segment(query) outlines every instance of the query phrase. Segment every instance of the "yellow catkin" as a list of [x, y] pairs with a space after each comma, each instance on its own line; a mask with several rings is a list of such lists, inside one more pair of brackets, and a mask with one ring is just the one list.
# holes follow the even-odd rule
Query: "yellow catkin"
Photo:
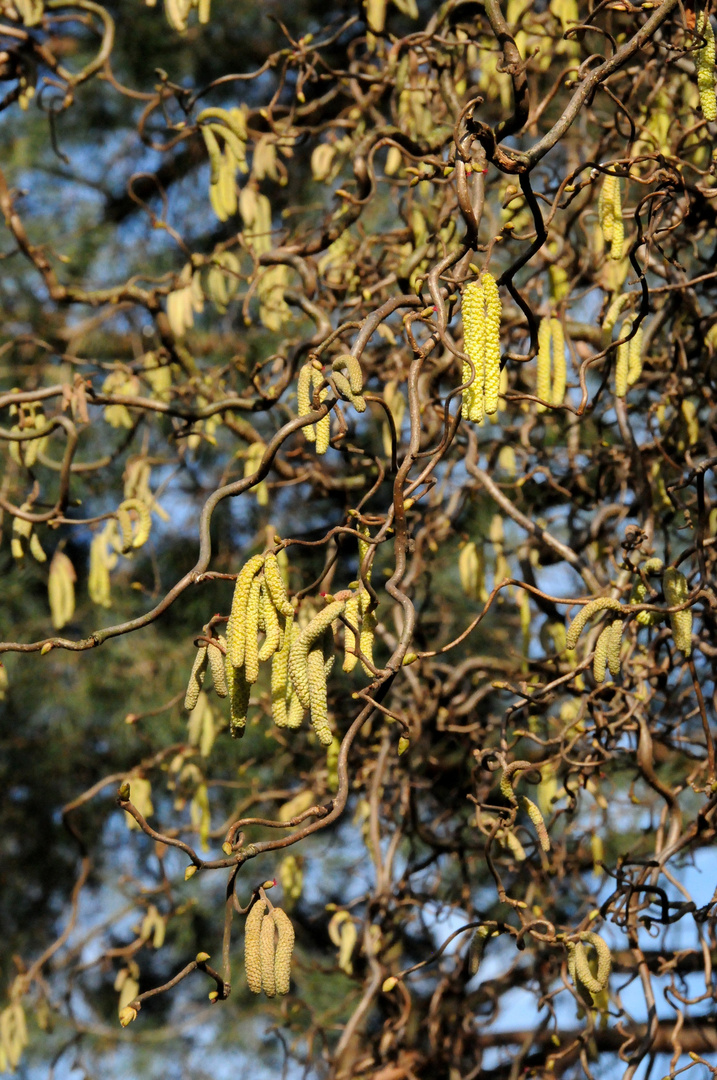
[[559, 406], [563, 404], [567, 380], [567, 371], [565, 353], [565, 344], [563, 326], [560, 320], [555, 317], [550, 320], [552, 335], [552, 372], [552, 389], [550, 397], [553, 406]]
[[287, 617], [293, 617], [294, 610], [288, 598], [282, 577], [280, 567], [276, 555], [270, 553], [265, 556], [264, 563], [264, 580], [272, 601], [278, 613]]
[[354, 593], [346, 603], [344, 615], [348, 622], [356, 629], [356, 633], [347, 627], [344, 628], [344, 642], [345, 654], [343, 664], [343, 671], [349, 673], [354, 669], [358, 660], [355, 650], [359, 646], [360, 608], [360, 593]]
[[133, 533], [131, 516], [123, 503], [116, 511], [116, 516], [120, 532], [121, 540], [121, 553], [125, 554], [131, 550], [133, 545]]
[[209, 666], [211, 670], [215, 690], [218, 696], [222, 698], [227, 696], [228, 690], [225, 673], [224, 656], [218, 645], [214, 643], [210, 643], [207, 648], [207, 655]]
[[311, 704], [307, 660], [309, 652], [312, 646], [332, 623], [344, 612], [346, 601], [333, 601], [313, 618], [301, 632], [292, 642], [289, 658], [289, 672], [293, 687], [304, 709], [308, 709]]
[[[299, 417], [307, 415], [312, 411], [311, 406], [311, 396], [313, 365], [309, 362], [300, 368], [297, 385], [297, 412]], [[315, 442], [316, 436], [313, 424], [305, 426], [302, 430], [305, 437], [309, 442]]]
[[235, 738], [241, 738], [244, 734], [250, 697], [250, 684], [246, 681], [244, 668], [235, 668], [228, 659], [225, 668], [228, 692], [230, 703], [230, 735]]
[[605, 174], [598, 201], [598, 220], [606, 243], [612, 242], [615, 218], [614, 209], [615, 192], [618, 182], [617, 177], [611, 174]]
[[119, 510], [130, 511], [134, 511], [137, 516], [137, 528], [132, 532], [131, 547], [136, 548], [142, 547], [149, 537], [151, 528], [151, 514], [149, 508], [145, 502], [137, 498], [130, 498], [123, 501]]
[[206, 645], [201, 645], [197, 650], [189, 678], [185, 696], [184, 705], [185, 710], [191, 711], [195, 708], [206, 673], [208, 660], [208, 650]]
[[76, 579], [76, 574], [72, 563], [68, 556], [61, 552], [56, 550], [50, 565], [48, 584], [48, 597], [51, 613], [52, 626], [58, 630], [63, 628], [73, 617], [75, 609], [75, 598], [74, 583]]
[[246, 681], [250, 684], [257, 682], [259, 670], [258, 639], [261, 589], [262, 580], [259, 575], [252, 580], [247, 601], [246, 615], [244, 659], [244, 668]]
[[704, 12], [700, 15], [697, 25], [697, 30], [704, 38], [704, 45], [697, 51], [696, 62], [697, 79], [701, 109], [705, 119], [711, 122], [717, 121], [717, 97], [715, 91], [715, 35], [708, 15]]
[[[359, 640], [359, 648], [368, 661], [373, 664], [373, 649], [377, 619], [375, 613], [369, 610], [371, 599], [370, 594], [364, 589], [360, 597], [360, 602], [362, 617], [361, 630]], [[368, 677], [373, 677], [373, 672], [362, 659], [361, 664], [364, 672]]]
[[261, 927], [267, 905], [265, 900], [259, 898], [250, 911], [245, 922], [245, 968], [248, 987], [252, 993], [260, 994], [262, 987], [262, 976], [260, 944]]
[[[359, 570], [364, 566], [364, 561], [370, 551], [375, 551], [367, 541], [359, 539], [358, 544]], [[361, 534], [370, 539], [370, 534], [368, 526], [359, 523], [358, 530]], [[372, 570], [372, 563], [369, 564], [365, 574], [365, 581], [370, 583]]]
[[569, 950], [572, 954], [574, 969], [574, 979], [577, 988], [579, 983], [592, 995], [599, 993], [603, 988], [596, 978], [592, 974], [589, 964], [585, 947], [582, 942], [574, 943], [568, 943]]
[[482, 276], [481, 281], [485, 302], [485, 377], [484, 408], [487, 415], [491, 415], [497, 412], [500, 381], [500, 329], [502, 314], [502, 306], [496, 281], [491, 274], [486, 272]]
[[[618, 345], [615, 370], [615, 393], [617, 398], [625, 398], [628, 387], [630, 342], [624, 342]], [[624, 321], [620, 330], [619, 338], [625, 338], [629, 335], [632, 325], [631, 321]]]
[[277, 940], [275, 954], [275, 986], [277, 994], [284, 995], [288, 993], [290, 988], [290, 979], [291, 959], [295, 940], [294, 928], [288, 915], [281, 908], [273, 908], [272, 916], [277, 932]]
[[297, 729], [302, 725], [305, 710], [297, 694], [292, 690], [288, 699], [287, 708], [287, 721], [286, 726], [290, 729]]
[[[550, 319], [544, 318], [540, 321], [538, 333], [537, 379], [536, 388], [536, 396], [546, 402], [550, 401], [551, 395], [550, 390], [552, 323]], [[545, 412], [547, 405], [541, 403], [537, 404], [537, 412]]]
[[468, 963], [470, 976], [474, 976], [478, 972], [484, 951], [486, 942], [490, 932], [488, 928], [481, 926], [475, 930], [470, 942]]
[[615, 677], [620, 673], [620, 651], [624, 621], [621, 619], [616, 619], [610, 624], [607, 648], [607, 656], [608, 666], [611, 674]]
[[260, 609], [263, 619], [266, 638], [258, 654], [258, 661], [264, 662], [270, 659], [280, 648], [282, 638], [277, 613], [264, 579], [262, 583], [260, 595]]
[[288, 726], [287, 704], [288, 688], [288, 663], [293, 631], [293, 608], [291, 617], [286, 618], [281, 648], [274, 654], [272, 662], [271, 683], [272, 718], [275, 724], [280, 727]]
[[623, 256], [624, 236], [624, 224], [622, 212], [620, 181], [616, 177], [613, 201], [613, 222], [610, 255], [611, 260], [621, 260]]
[[601, 632], [596, 642], [593, 661], [593, 673], [596, 684], [602, 684], [605, 680], [607, 665], [607, 659], [608, 645], [610, 638], [611, 630], [610, 626], [606, 626]]
[[329, 724], [328, 717], [327, 686], [323, 652], [322, 647], [315, 647], [308, 654], [307, 661], [310, 701], [310, 717], [312, 726], [320, 742], [326, 746], [330, 745], [333, 739], [333, 733]]
[[229, 659], [235, 668], [241, 668], [244, 664], [246, 617], [247, 604], [252, 581], [263, 565], [264, 559], [262, 555], [255, 555], [247, 561], [237, 579], [234, 592], [231, 611], [226, 630], [228, 654]]
[[267, 997], [273, 997], [276, 993], [275, 962], [275, 924], [272, 916], [268, 914], [263, 917], [261, 925], [259, 945], [261, 968], [261, 986]]
[[642, 360], [643, 330], [640, 325], [633, 337], [628, 344], [628, 363], [627, 382], [628, 386], [634, 385], [638, 380], [642, 373]]
[[620, 611], [622, 606], [618, 600], [610, 597], [598, 597], [585, 605], [574, 619], [566, 635], [566, 648], [570, 650], [575, 648], [581, 632], [591, 617], [601, 611], [608, 610]]
[[341, 368], [345, 368], [347, 374], [351, 392], [355, 395], [361, 395], [363, 388], [363, 376], [360, 362], [352, 353], [345, 353], [337, 357], [332, 363], [332, 367], [335, 371]]
[[[689, 598], [689, 588], [687, 580], [684, 574], [674, 568], [668, 568], [665, 572], [663, 578], [663, 589], [668, 606], [673, 606], [684, 603]], [[692, 615], [690, 608], [674, 613], [669, 616], [676, 647], [688, 657], [691, 653]]]
[[630, 301], [631, 297], [631, 293], [619, 293], [613, 297], [606, 313], [602, 326], [603, 331], [610, 333], [613, 329], [622, 310]]
[[589, 942], [595, 950], [597, 957], [597, 970], [595, 976], [595, 980], [599, 984], [600, 990], [604, 990], [607, 986], [612, 966], [612, 958], [610, 949], [606, 942], [596, 932], [584, 932], [580, 935], [582, 941]]
[[541, 847], [545, 853], [549, 852], [551, 847], [550, 840], [542, 814], [538, 806], [531, 800], [525, 796], [521, 796], [520, 801], [523, 808], [527, 813], [536, 830]]
[[463, 391], [462, 402], [462, 418], [478, 423], [482, 421], [484, 413], [485, 356], [486, 344], [486, 329], [485, 306], [482, 284], [475, 279], [464, 286], [462, 301], [462, 314], [464, 334], [464, 351], [473, 363], [474, 374], [469, 363], [463, 363], [462, 384], [471, 384]]

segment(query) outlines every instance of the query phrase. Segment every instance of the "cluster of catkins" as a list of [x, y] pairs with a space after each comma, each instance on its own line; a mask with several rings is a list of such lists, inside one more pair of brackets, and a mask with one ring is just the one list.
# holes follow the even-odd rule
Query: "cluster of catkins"
[[[583, 607], [571, 623], [566, 636], [566, 649], [571, 650], [576, 647], [580, 634], [592, 616], [602, 611], [611, 610], [616, 616], [602, 629], [595, 646], [593, 664], [593, 671], [596, 683], [603, 683], [607, 669], [614, 677], [620, 673], [620, 652], [623, 629], [625, 623], [623, 605], [615, 597], [596, 597]], [[689, 585], [685, 574], [673, 567], [664, 570], [662, 582], [664, 597], [671, 608], [685, 603], [689, 598]], [[673, 612], [668, 615], [676, 647], [687, 657], [691, 655], [692, 641], [692, 614], [690, 608]], [[664, 618], [659, 612], [641, 611], [636, 614], [636, 621], [642, 626], [650, 626]], [[637, 605], [647, 600], [647, 587], [642, 579], [633, 588], [630, 602]], [[641, 569], [644, 575], [658, 574], [663, 572], [662, 560], [654, 558], [647, 561]]]
[[245, 968], [247, 981], [250, 991], [258, 994], [263, 990], [267, 997], [288, 994], [290, 986], [290, 968], [295, 936], [291, 920], [282, 909], [274, 907], [267, 913], [268, 900], [261, 898], [256, 900], [247, 917], [245, 927]]
[[[246, 723], [251, 687], [258, 680], [260, 663], [271, 660], [271, 690], [272, 718], [279, 728], [299, 728], [307, 709], [318, 740], [327, 747], [334, 738], [328, 715], [327, 679], [333, 665], [333, 626], [341, 616], [346, 623], [344, 671], [351, 672], [360, 657], [365, 673], [373, 675], [373, 648], [376, 620], [368, 590], [357, 582], [347, 589], [325, 598], [326, 606], [301, 625], [294, 605], [288, 598], [277, 555], [269, 552], [249, 559], [238, 576], [225, 635], [201, 641], [195, 658], [185, 699], [185, 709], [194, 709], [208, 667], [212, 672], [216, 691], [220, 697], [230, 696], [231, 735], [242, 737]], [[359, 546], [362, 559], [368, 549], [368, 542], [362, 540]]]

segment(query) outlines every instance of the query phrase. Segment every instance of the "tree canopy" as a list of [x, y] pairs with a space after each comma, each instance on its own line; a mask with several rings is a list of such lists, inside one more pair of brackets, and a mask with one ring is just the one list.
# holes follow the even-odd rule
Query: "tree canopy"
[[274, 1075], [391, 1080], [715, 1076], [717, 583], [717, 225], [715, 43], [710, 5], [687, 0], [327, 0], [163, 0], [1, 0], [0, 15], [2, 273], [0, 277], [0, 851], [0, 1072], [75, 1077]]

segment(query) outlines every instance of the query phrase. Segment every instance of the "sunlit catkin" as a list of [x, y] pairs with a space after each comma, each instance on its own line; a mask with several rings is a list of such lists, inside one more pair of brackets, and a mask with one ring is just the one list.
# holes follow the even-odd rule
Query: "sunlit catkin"
[[261, 927], [267, 905], [266, 900], [258, 899], [250, 911], [245, 922], [245, 968], [248, 987], [252, 993], [260, 994], [262, 987], [262, 973], [260, 943]]
[[342, 614], [345, 608], [345, 601], [333, 601], [313, 618], [301, 632], [292, 642], [289, 658], [289, 672], [292, 684], [304, 709], [310, 708], [311, 702], [309, 687], [309, 676], [307, 660], [309, 651], [328, 627]]
[[272, 601], [278, 613], [287, 617], [293, 617], [294, 610], [288, 598], [283, 581], [277, 556], [269, 552], [264, 559], [264, 580]]
[[462, 310], [464, 337], [464, 350], [473, 365], [463, 362], [462, 381], [464, 385], [469, 384], [463, 391], [462, 402], [462, 413], [463, 419], [478, 423], [484, 418], [485, 355], [486, 347], [485, 308], [482, 286], [478, 280], [468, 282], [463, 291]]
[[249, 559], [241, 571], [236, 582], [226, 634], [229, 659], [235, 668], [241, 668], [244, 664], [245, 643], [246, 635], [246, 618], [247, 604], [253, 579], [262, 567], [264, 560], [263, 555], [256, 555]]
[[284, 995], [288, 993], [290, 988], [290, 981], [291, 959], [295, 940], [294, 928], [288, 915], [281, 908], [274, 908], [271, 914], [277, 931], [277, 939], [275, 953], [275, 986], [277, 994]]
[[[663, 588], [666, 600], [669, 606], [675, 606], [683, 603], [689, 598], [689, 588], [686, 576], [675, 568], [668, 568], [665, 572], [663, 578]], [[688, 657], [691, 653], [692, 614], [690, 608], [670, 614], [670, 622], [676, 647]]]
[[207, 647], [207, 657], [213, 680], [215, 690], [218, 696], [222, 698], [226, 697], [228, 693], [225, 671], [224, 655], [218, 644], [210, 642]]
[[258, 654], [258, 661], [264, 662], [271, 658], [280, 648], [282, 638], [276, 609], [269, 593], [264, 576], [261, 587], [260, 598], [260, 609], [263, 619], [265, 635], [265, 640]]
[[360, 598], [360, 606], [362, 615], [361, 630], [359, 640], [359, 648], [365, 659], [361, 660], [362, 669], [367, 676], [373, 677], [373, 672], [366, 662], [373, 665], [373, 648], [377, 623], [375, 612], [370, 610], [371, 597], [367, 590], [362, 590]]
[[628, 344], [628, 367], [627, 380], [628, 386], [634, 385], [639, 379], [642, 373], [643, 359], [642, 361], [643, 330], [641, 325], [636, 331], [633, 337]]
[[207, 645], [203, 644], [197, 650], [189, 678], [184, 701], [184, 707], [186, 711], [191, 711], [195, 708], [206, 673], [208, 660], [207, 653]]
[[[536, 394], [544, 402], [548, 402], [550, 398], [551, 353], [552, 331], [551, 319], [544, 318], [540, 321], [538, 333], [537, 377]], [[538, 402], [537, 411], [542, 412], [546, 410], [547, 405]]]
[[[625, 341], [618, 345], [617, 350], [615, 373], [615, 395], [619, 398], [625, 398], [628, 387], [630, 342]], [[627, 338], [630, 333], [632, 325], [631, 321], [624, 321], [620, 331], [620, 338]]]
[[259, 946], [261, 969], [261, 986], [267, 997], [275, 997], [276, 989], [275, 964], [275, 922], [269, 913], [263, 917], [260, 930]]
[[612, 967], [612, 957], [610, 949], [607, 943], [595, 932], [586, 931], [580, 935], [582, 940], [591, 944], [595, 950], [597, 958], [597, 970], [595, 976], [595, 980], [599, 985], [601, 990], [607, 986]]
[[609, 628], [609, 635], [607, 647], [607, 660], [610, 673], [615, 677], [620, 673], [620, 652], [624, 622], [621, 618], [612, 621]]
[[484, 408], [487, 415], [491, 415], [497, 412], [500, 380], [500, 330], [502, 315], [502, 306], [496, 281], [491, 274], [486, 272], [482, 276], [481, 281], [485, 302], [485, 377]]
[[356, 650], [359, 644], [360, 610], [360, 595], [357, 591], [347, 601], [344, 613], [345, 619], [356, 629], [351, 631], [348, 626], [344, 628], [344, 646], [345, 652], [343, 666], [343, 670], [348, 673], [354, 669], [358, 660]]
[[288, 727], [287, 700], [289, 692], [288, 677], [288, 661], [292, 640], [293, 628], [293, 609], [291, 618], [287, 617], [285, 622], [281, 648], [273, 655], [271, 674], [271, 688], [272, 718], [275, 724], [280, 727]]
[[713, 123], [717, 118], [717, 99], [715, 91], [715, 38], [713, 29], [707, 12], [703, 12], [700, 16], [697, 25], [697, 32], [704, 37], [704, 44], [698, 51], [695, 59], [700, 103], [705, 119]]
[[307, 671], [309, 684], [310, 706], [310, 717], [312, 726], [320, 742], [326, 746], [331, 745], [333, 734], [328, 719], [327, 682], [324, 661], [323, 649], [319, 646], [314, 648], [308, 653], [307, 662]]
[[242, 738], [245, 729], [251, 688], [245, 677], [244, 668], [235, 668], [227, 658], [225, 669], [230, 706], [230, 733], [233, 738]]
[[607, 667], [607, 659], [608, 645], [611, 633], [611, 627], [606, 625], [601, 632], [597, 640], [595, 647], [593, 661], [593, 673], [596, 684], [604, 684]]
[[618, 600], [610, 597], [598, 597], [585, 605], [574, 619], [567, 632], [566, 639], [566, 649], [575, 649], [580, 634], [590, 618], [599, 612], [605, 610], [620, 611], [622, 606]]
[[567, 371], [565, 353], [565, 344], [563, 326], [561, 321], [555, 317], [550, 320], [552, 333], [552, 386], [550, 399], [553, 406], [559, 406], [563, 404], [567, 380]]
[[261, 592], [262, 581], [261, 576], [256, 576], [252, 581], [250, 586], [246, 609], [245, 643], [244, 652], [244, 666], [246, 681], [250, 684], [257, 682], [259, 670], [258, 637]]

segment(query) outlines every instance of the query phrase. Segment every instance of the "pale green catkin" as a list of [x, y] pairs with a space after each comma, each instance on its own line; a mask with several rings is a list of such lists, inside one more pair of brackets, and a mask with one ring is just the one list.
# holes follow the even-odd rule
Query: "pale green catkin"
[[284, 585], [277, 557], [272, 553], [265, 555], [264, 564], [264, 579], [273, 603], [278, 613], [287, 617], [293, 617], [294, 610], [288, 598]]
[[290, 988], [290, 978], [291, 960], [294, 944], [295, 935], [293, 926], [287, 914], [281, 908], [273, 908], [272, 915], [277, 931], [277, 940], [275, 952], [275, 986], [277, 994], [284, 995], [288, 993]]
[[271, 915], [267, 914], [262, 919], [259, 944], [261, 968], [261, 985], [267, 997], [274, 997], [276, 992], [275, 969], [275, 924]]
[[597, 933], [585, 931], [580, 935], [582, 940], [588, 942], [593, 945], [596, 952], [598, 963], [595, 979], [599, 985], [601, 992], [607, 986], [612, 967], [612, 958], [610, 949], [606, 942]]
[[323, 651], [322, 647], [315, 647], [308, 653], [307, 664], [310, 698], [310, 715], [311, 723], [320, 742], [326, 746], [330, 745], [333, 739], [333, 733], [329, 724], [328, 717], [327, 686]]
[[258, 654], [258, 661], [264, 662], [270, 659], [280, 648], [282, 639], [277, 612], [264, 579], [261, 590], [260, 603], [260, 609], [263, 615], [264, 629], [266, 638]]
[[250, 684], [246, 681], [244, 668], [235, 669], [227, 657], [225, 670], [230, 706], [230, 733], [233, 738], [242, 738], [245, 729], [251, 689]]
[[185, 695], [184, 706], [185, 710], [191, 711], [195, 708], [204, 680], [207, 668], [207, 654], [208, 650], [206, 645], [201, 645], [197, 650], [191, 671]]
[[616, 619], [610, 624], [607, 654], [608, 667], [612, 676], [615, 677], [620, 673], [620, 651], [624, 621], [621, 619]]
[[623, 605], [617, 600], [610, 597], [598, 597], [585, 605], [574, 619], [569, 628], [566, 635], [566, 648], [570, 650], [575, 648], [581, 632], [591, 617], [601, 611], [606, 610], [620, 611]]
[[[686, 577], [675, 568], [668, 567], [663, 576], [663, 589], [668, 606], [675, 606], [683, 603], [689, 598], [689, 587]], [[669, 618], [676, 647], [688, 657], [691, 655], [692, 611], [688, 608], [682, 611], [670, 614]]]
[[596, 684], [601, 684], [604, 682], [607, 668], [607, 657], [608, 647], [611, 631], [611, 627], [606, 625], [601, 632], [596, 642], [593, 660], [593, 673]]
[[546, 854], [551, 848], [550, 840], [542, 814], [538, 806], [531, 800], [525, 796], [520, 796], [520, 803], [527, 813], [536, 830], [541, 847]]
[[225, 674], [224, 654], [217, 644], [209, 643], [207, 647], [207, 656], [212, 675], [215, 690], [218, 696], [222, 698], [227, 697], [228, 689]]
[[244, 661], [245, 680], [250, 684], [257, 682], [259, 670], [258, 643], [259, 622], [261, 587], [261, 579], [257, 576], [252, 580], [247, 601], [246, 614]]
[[307, 661], [309, 651], [314, 644], [328, 627], [344, 612], [346, 601], [333, 601], [313, 618], [295, 639], [292, 643], [289, 658], [289, 672], [292, 683], [304, 709], [309, 709], [311, 704], [309, 686], [309, 679]]
[[244, 664], [244, 660], [246, 625], [246, 612], [248, 599], [253, 579], [260, 570], [264, 562], [264, 555], [256, 555], [249, 559], [241, 571], [237, 579], [233, 596], [231, 611], [226, 630], [228, 657], [235, 668], [241, 668]]
[[286, 618], [281, 648], [274, 655], [272, 661], [271, 684], [272, 717], [275, 724], [280, 727], [288, 726], [287, 704], [288, 690], [288, 664], [293, 632], [293, 608], [291, 617]]
[[[618, 398], [625, 398], [628, 388], [629, 360], [630, 342], [624, 342], [618, 345], [615, 370], [615, 393]], [[625, 338], [629, 335], [632, 325], [631, 321], [624, 321], [620, 331], [620, 338]]]
[[359, 644], [360, 627], [360, 595], [357, 591], [347, 600], [344, 614], [347, 621], [356, 629], [356, 633], [347, 627], [344, 628], [344, 641], [345, 653], [343, 665], [343, 671], [349, 673], [355, 668], [358, 658], [355, 651]]
[[248, 987], [252, 993], [260, 994], [262, 987], [262, 976], [260, 944], [261, 927], [267, 905], [265, 900], [259, 898], [251, 909], [246, 919], [245, 928], [245, 968]]

